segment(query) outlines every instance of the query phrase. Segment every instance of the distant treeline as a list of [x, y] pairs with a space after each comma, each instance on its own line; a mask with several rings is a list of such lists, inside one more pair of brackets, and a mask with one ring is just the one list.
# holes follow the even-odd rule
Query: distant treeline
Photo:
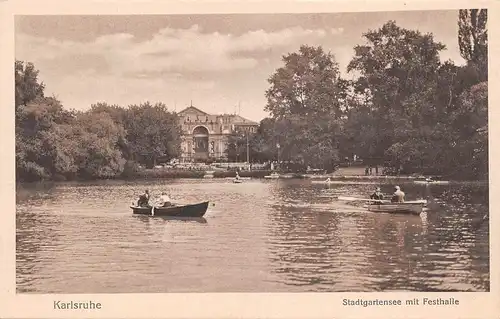
[[[365, 160], [378, 159], [372, 164], [401, 168], [408, 173], [416, 172], [445, 175], [470, 179], [485, 179], [488, 175], [487, 90], [488, 86], [486, 10], [460, 10], [458, 19], [459, 31], [457, 38], [462, 56], [468, 63], [464, 66], [458, 66], [449, 61], [442, 63], [438, 55], [446, 46], [434, 40], [432, 35], [402, 28], [392, 21], [364, 34], [365, 43], [354, 48], [355, 54], [348, 66], [348, 71], [359, 75], [356, 80], [342, 79], [334, 56], [319, 47], [301, 46], [298, 51], [283, 56], [283, 65], [268, 78], [269, 88], [265, 93], [268, 102], [265, 108], [272, 116], [261, 121], [258, 132], [248, 137], [250, 161], [282, 160], [317, 167], [325, 167], [355, 154]], [[175, 113], [169, 112], [164, 104], [145, 104], [122, 107], [98, 102], [85, 112], [65, 109], [56, 98], [44, 96], [44, 84], [38, 81], [38, 71], [33, 64], [15, 61], [16, 89], [16, 172], [19, 181], [50, 179], [94, 179], [134, 176], [138, 163], [154, 164], [159, 159], [166, 160], [180, 156], [180, 130]], [[246, 159], [247, 137], [242, 133], [231, 137], [227, 154], [230, 160]]]

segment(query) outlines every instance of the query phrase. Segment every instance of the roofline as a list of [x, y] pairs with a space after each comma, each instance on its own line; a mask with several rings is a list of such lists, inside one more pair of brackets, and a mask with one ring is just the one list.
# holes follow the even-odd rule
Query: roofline
[[190, 107], [187, 107], [177, 113], [178, 114], [179, 114], [189, 109], [190, 108], [192, 108], [202, 113], [204, 114], [202, 115], [212, 115], [210, 114], [205, 112], [196, 107], [192, 106], [188, 106]]

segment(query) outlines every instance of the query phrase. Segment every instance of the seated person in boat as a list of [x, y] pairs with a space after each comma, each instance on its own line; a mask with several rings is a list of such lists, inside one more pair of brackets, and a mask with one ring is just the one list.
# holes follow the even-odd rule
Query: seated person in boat
[[370, 195], [370, 199], [379, 200], [383, 200], [384, 198], [383, 193], [382, 195], [380, 187], [377, 187], [374, 193]]
[[330, 183], [331, 181], [330, 177], [329, 176], [325, 182], [327, 183]]
[[395, 191], [391, 199], [391, 202], [396, 203], [403, 203], [405, 199], [405, 193], [401, 191], [399, 186], [395, 186]]
[[144, 194], [140, 195], [137, 204], [137, 206], [142, 207], [147, 207], [149, 204], [150, 195], [148, 190], [145, 190]]
[[162, 193], [159, 200], [159, 206], [163, 207], [167, 207], [172, 206], [171, 200], [169, 196], [168, 196], [166, 192], [162, 192]]

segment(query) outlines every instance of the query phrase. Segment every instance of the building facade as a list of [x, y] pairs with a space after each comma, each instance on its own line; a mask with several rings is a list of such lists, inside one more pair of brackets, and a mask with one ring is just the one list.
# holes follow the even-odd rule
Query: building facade
[[218, 161], [227, 159], [227, 150], [230, 136], [238, 132], [256, 133], [259, 124], [235, 114], [228, 114], [216, 115], [207, 113], [193, 106], [191, 106], [178, 113], [182, 133], [181, 140], [181, 161], [186, 162], [197, 162], [211, 160]]

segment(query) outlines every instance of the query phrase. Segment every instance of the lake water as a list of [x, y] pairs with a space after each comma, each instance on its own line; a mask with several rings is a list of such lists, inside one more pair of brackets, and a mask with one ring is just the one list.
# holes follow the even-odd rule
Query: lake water
[[[489, 240], [488, 185], [473, 184], [425, 186], [399, 182], [408, 199], [427, 198], [430, 202], [428, 211], [420, 216], [392, 215], [368, 212], [359, 204], [334, 200], [337, 195], [366, 196], [378, 185], [362, 182], [326, 186], [314, 184], [306, 180], [251, 180], [241, 184], [234, 184], [229, 180], [216, 179], [212, 180], [177, 180], [173, 181], [65, 183], [41, 186], [25, 185], [17, 189], [17, 293], [121, 293], [176, 292], [348, 292], [405, 290], [410, 291], [489, 291]], [[176, 201], [188, 203], [209, 200], [213, 203], [202, 220], [170, 220], [133, 215], [129, 206], [146, 187], [157, 197], [162, 190], [168, 190]], [[384, 184], [381, 191], [390, 193], [393, 185]]]

